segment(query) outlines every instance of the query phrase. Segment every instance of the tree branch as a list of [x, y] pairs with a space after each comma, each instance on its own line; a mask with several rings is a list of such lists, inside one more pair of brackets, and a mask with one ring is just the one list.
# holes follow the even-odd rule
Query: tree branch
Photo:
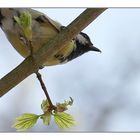
[[45, 62], [51, 57], [54, 55], [61, 49], [70, 41], [82, 30], [87, 26], [100, 15], [100, 14], [106, 10], [106, 8], [88, 8], [69, 25], [68, 26], [67, 28], [61, 31], [61, 33], [60, 33], [46, 44], [46, 45], [41, 48], [32, 56], [27, 57], [24, 61], [13, 70], [1, 79], [0, 80], [0, 97], [4, 95], [7, 92], [18, 84], [27, 77], [33, 73], [37, 72], [37, 71], [43, 64]]

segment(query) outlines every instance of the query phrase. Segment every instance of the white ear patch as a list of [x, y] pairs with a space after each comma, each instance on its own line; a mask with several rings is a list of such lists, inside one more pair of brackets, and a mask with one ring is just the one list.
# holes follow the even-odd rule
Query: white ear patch
[[76, 37], [77, 40], [81, 43], [85, 45], [86, 44], [88, 44], [88, 42], [86, 38], [85, 38], [80, 34], [79, 33]]

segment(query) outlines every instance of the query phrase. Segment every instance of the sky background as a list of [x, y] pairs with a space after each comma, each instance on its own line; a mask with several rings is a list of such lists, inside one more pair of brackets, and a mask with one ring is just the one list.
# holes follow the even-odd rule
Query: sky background
[[[68, 112], [73, 115], [76, 120], [77, 125], [71, 129], [61, 130], [57, 128], [56, 124], [52, 121], [50, 126], [44, 126], [40, 120], [30, 131], [42, 131], [46, 132], [51, 131], [55, 132], [58, 131], [90, 131], [94, 132], [109, 131], [140, 131], [140, 58], [139, 54], [140, 50], [140, 9], [136, 8], [134, 9], [126, 8], [124, 9], [110, 8], [101, 15], [83, 31], [89, 35], [94, 45], [102, 50], [102, 53], [90, 52], [64, 65], [54, 66], [45, 68], [41, 71], [44, 80], [46, 84], [52, 100], [54, 103], [58, 102], [62, 102], [71, 96], [74, 100], [74, 103]], [[15, 128], [10, 128], [15, 118], [23, 113], [27, 112], [41, 114], [40, 104], [45, 97], [34, 74], [27, 78], [1, 98], [0, 99], [0, 132], [10, 131], [15, 132]], [[0, 38], [1, 42], [0, 51], [0, 77], [2, 77], [13, 69], [24, 60], [14, 49], [7, 40], [3, 32], [0, 29]], [[78, 15], [86, 9], [82, 8], [76, 8], [78, 9], [70, 8], [46, 8], [42, 9], [36, 9], [45, 13], [50, 17], [60, 22], [62, 25], [66, 26], [78, 16]]]

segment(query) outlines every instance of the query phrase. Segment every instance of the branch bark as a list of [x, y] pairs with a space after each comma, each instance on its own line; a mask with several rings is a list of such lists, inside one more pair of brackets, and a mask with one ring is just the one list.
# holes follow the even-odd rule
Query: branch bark
[[27, 57], [23, 62], [1, 79], [0, 80], [0, 97], [6, 94], [7, 92], [18, 84], [27, 77], [33, 73], [35, 73], [43, 63], [59, 51], [59, 49], [63, 48], [65, 45], [81, 31], [87, 26], [94, 20], [103, 12], [107, 9], [105, 8], [87, 8], [84, 12], [77, 17], [67, 28], [61, 31], [61, 33], [60, 33], [46, 44], [46, 45], [41, 48], [32, 56]]

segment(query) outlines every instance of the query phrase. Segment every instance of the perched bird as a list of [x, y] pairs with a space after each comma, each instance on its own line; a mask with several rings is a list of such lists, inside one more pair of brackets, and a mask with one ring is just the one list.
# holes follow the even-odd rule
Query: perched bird
[[[3, 31], [14, 48], [25, 58], [30, 55], [30, 51], [26, 44], [23, 32], [20, 28], [16, 21], [14, 17], [20, 17], [21, 13], [25, 11], [27, 11], [31, 14], [32, 18], [32, 40], [33, 52], [36, 52], [40, 47], [44, 46], [47, 42], [47, 41], [51, 39], [61, 31], [63, 26], [59, 23], [58, 22], [53, 20], [46, 15], [38, 11], [28, 8], [0, 8], [0, 26]], [[44, 63], [44, 66], [50, 66], [65, 63], [76, 58], [81, 55], [89, 51], [94, 51], [101, 52], [98, 48], [94, 47], [88, 35], [82, 32], [81, 32], [62, 49], [59, 51], [51, 58]]]

